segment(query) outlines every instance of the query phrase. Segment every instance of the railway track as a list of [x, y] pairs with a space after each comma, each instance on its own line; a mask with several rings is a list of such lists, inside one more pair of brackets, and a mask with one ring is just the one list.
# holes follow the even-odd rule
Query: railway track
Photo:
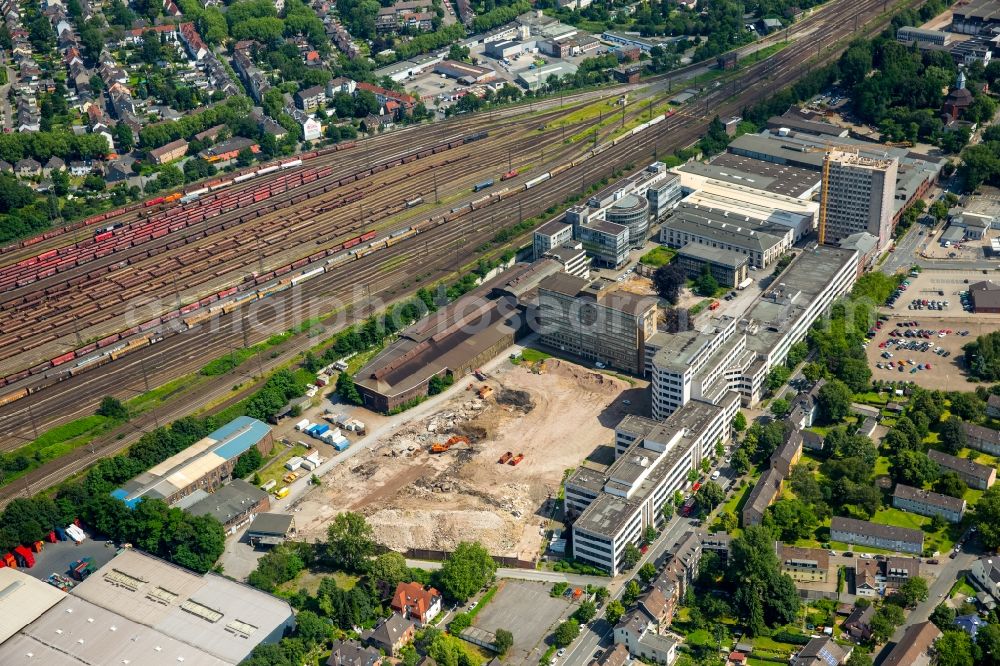
[[[112, 310], [115, 304], [127, 303], [138, 296], [171, 295], [172, 306], [163, 301], [163, 308], [187, 305], [240, 282], [245, 276], [248, 262], [241, 238], [253, 237], [258, 250], [256, 267], [261, 274], [284, 263], [314, 254], [317, 246], [336, 239], [346, 239], [365, 227], [378, 226], [382, 219], [405, 213], [414, 189], [428, 193], [437, 189], [430, 181], [440, 179], [445, 196], [458, 193], [484, 170], [507, 171], [510, 159], [521, 163], [538, 150], [550, 150], [549, 159], [579, 147], [559, 146], [561, 133], [553, 129], [529, 142], [521, 141], [529, 132], [524, 131], [503, 133], [485, 158], [475, 156], [476, 144], [463, 145], [446, 153], [444, 160], [432, 160], [427, 165], [412, 160], [406, 172], [385, 170], [357, 182], [352, 177], [339, 179], [338, 184], [350, 179], [350, 184], [333, 186], [332, 167], [321, 168], [309, 186], [284, 189], [262, 203], [278, 210], [254, 212], [252, 207], [220, 212], [203, 219], [197, 209], [198, 219], [180, 231], [184, 236], [167, 235], [148, 244], [127, 247], [94, 265], [88, 264], [48, 281], [62, 280], [53, 285], [33, 284], [35, 299], [14, 289], [0, 301], [0, 321], [7, 317], [5, 346], [0, 358], [17, 356], [23, 367], [32, 368], [55, 355], [82, 348], [82, 339], [101, 340], [112, 333], [130, 328]], [[95, 292], [94, 282], [88, 278], [103, 266], [115, 269], [106, 276], [96, 276], [102, 286]], [[540, 116], [542, 122], [561, 116], [566, 110]], [[233, 201], [251, 194], [232, 193], [225, 201]], [[359, 209], [347, 208], [356, 201]]]
[[[702, 130], [702, 122], [693, 116], [675, 116], [654, 127], [650, 132], [636, 135], [606, 150], [600, 161], [582, 163], [584, 174], [571, 169], [564, 170], [540, 186], [504, 200], [493, 211], [489, 207], [463, 215], [464, 223], [443, 225], [421, 237], [405, 241], [375, 256], [380, 260], [362, 260], [341, 271], [326, 273], [308, 284], [314, 299], [294, 299], [297, 289], [280, 296], [253, 315], [258, 325], [245, 337], [235, 313], [219, 317], [211, 328], [201, 326], [125, 357], [98, 372], [69, 379], [50, 390], [27, 396], [21, 405], [0, 408], [0, 429], [25, 438], [32, 432], [31, 419], [44, 418], [42, 429], [92, 411], [94, 402], [105, 394], [119, 393], [144, 372], [152, 385], [194, 370], [209, 357], [220, 355], [232, 347], [258, 341], [278, 330], [284, 330], [293, 317], [307, 319], [334, 299], [355, 304], [355, 314], [365, 313], [368, 300], [395, 293], [401, 284], [411, 283], [415, 272], [445, 270], [459, 258], [468, 257], [470, 248], [493, 235], [495, 229], [483, 224], [487, 216], [495, 218], [519, 206], [527, 216], [542, 211], [557, 199], [577, 190], [582, 180], [591, 183], [628, 161], [640, 161], [653, 153], [684, 146], [695, 140]], [[782, 57], [749, 67], [744, 74], [757, 82], [768, 81], [768, 90], [787, 85], [800, 73], [803, 60], [815, 49], [815, 41], [804, 47], [790, 47], [777, 54]], [[850, 33], [845, 19], [857, 13], [867, 17], [877, 14], [882, 2], [871, 0], [858, 4], [842, 1], [826, 20], [836, 25], [818, 49]], [[723, 113], [737, 110], [768, 91], [727, 99], [725, 89], [708, 93], [704, 105]], [[287, 306], [280, 318], [262, 311]], [[368, 283], [368, 289], [361, 291], [354, 285]]]

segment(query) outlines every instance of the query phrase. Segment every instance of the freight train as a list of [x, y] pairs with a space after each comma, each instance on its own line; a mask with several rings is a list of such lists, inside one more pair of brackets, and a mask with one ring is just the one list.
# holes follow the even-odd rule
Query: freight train
[[[231, 287], [177, 310], [101, 340], [73, 352], [68, 352], [32, 368], [0, 378], [0, 387], [11, 385], [30, 376], [44, 375], [49, 382], [0, 394], [0, 406], [11, 403], [43, 387], [70, 377], [82, 370], [109, 362], [127, 353], [162, 340], [162, 332], [153, 329], [165, 322], [182, 315], [185, 328], [190, 329], [220, 313], [227, 313], [243, 305], [282, 291], [418, 234], [455, 220], [464, 214], [532, 188], [597, 155], [612, 146], [660, 122], [674, 112], [656, 118], [609, 142], [599, 145], [572, 163], [564, 163], [514, 188], [505, 188], [459, 207], [452, 208], [447, 214], [432, 217], [376, 241], [376, 231], [370, 231], [265, 274], [248, 276], [241, 285]], [[419, 153], [428, 154], [469, 142], [470, 136]], [[80, 358], [119, 341], [125, 342], [96, 356]], [[292, 271], [324, 259], [322, 266], [313, 266], [296, 275], [287, 275]], [[225, 303], [208, 307], [212, 302], [233, 297]], [[65, 370], [61, 367], [76, 359], [82, 359]], [[261, 286], [278, 278], [277, 283]], [[60, 367], [58, 371], [50, 373], [52, 367]], [[139, 338], [129, 339], [143, 332]], [[271, 169], [281, 169], [280, 164]]]

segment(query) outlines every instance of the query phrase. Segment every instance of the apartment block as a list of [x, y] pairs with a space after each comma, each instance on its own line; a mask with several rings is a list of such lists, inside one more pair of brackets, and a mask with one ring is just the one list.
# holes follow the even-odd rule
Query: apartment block
[[831, 534], [830, 539], [834, 541], [879, 548], [893, 551], [920, 554], [923, 549], [923, 533], [919, 530], [898, 527], [838, 516], [834, 516], [831, 521]]
[[781, 572], [789, 575], [793, 580], [801, 582], [826, 582], [829, 577], [829, 553], [824, 550], [812, 548], [802, 548], [786, 545], [780, 542], [775, 542], [775, 548], [779, 561], [779, 565]]
[[953, 523], [960, 522], [964, 514], [966, 506], [965, 500], [897, 483], [892, 499], [893, 507], [926, 516], [933, 516], [938, 515]]
[[728, 441], [731, 436], [731, 421], [739, 407], [739, 397], [733, 392], [717, 405], [694, 400], [663, 422], [639, 421], [630, 416], [620, 432], [625, 437], [636, 436], [604, 472], [584, 467], [578, 468], [565, 483], [565, 504], [568, 519], [573, 522], [573, 558], [602, 568], [617, 576], [627, 543], [638, 544], [646, 526], [659, 526], [665, 520], [660, 509], [676, 492], [688, 487], [687, 473], [699, 467], [702, 457], [719, 441]]
[[996, 481], [996, 471], [994, 467], [980, 464], [966, 458], [961, 458], [939, 451], [932, 449], [927, 454], [930, 459], [939, 465], [943, 470], [956, 472], [970, 488], [985, 490], [991, 487]]
[[977, 425], [963, 422], [961, 425], [965, 433], [969, 447], [992, 455], [1000, 455], [1000, 431]]

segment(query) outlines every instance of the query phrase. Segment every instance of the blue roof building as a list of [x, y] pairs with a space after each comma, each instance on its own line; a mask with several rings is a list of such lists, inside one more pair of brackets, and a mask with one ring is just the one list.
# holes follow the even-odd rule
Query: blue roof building
[[982, 618], [975, 614], [957, 616], [954, 621], [955, 625], [970, 636], [971, 638], [975, 639], [979, 629], [987, 624]]
[[229, 480], [238, 457], [252, 447], [257, 447], [262, 454], [267, 455], [273, 444], [270, 426], [253, 418], [242, 416], [228, 423], [192, 445], [136, 477], [112, 492], [112, 496], [122, 501], [131, 508], [144, 498], [161, 499], [171, 504], [199, 489], [210, 492], [216, 489]]

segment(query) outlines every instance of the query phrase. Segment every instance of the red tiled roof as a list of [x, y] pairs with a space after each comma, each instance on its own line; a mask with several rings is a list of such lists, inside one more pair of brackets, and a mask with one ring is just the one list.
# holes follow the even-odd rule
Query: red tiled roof
[[418, 582], [398, 583], [390, 605], [392, 609], [402, 612], [407, 611], [410, 617], [422, 619], [433, 603], [435, 597], [441, 596], [439, 592], [433, 588], [424, 589]]

